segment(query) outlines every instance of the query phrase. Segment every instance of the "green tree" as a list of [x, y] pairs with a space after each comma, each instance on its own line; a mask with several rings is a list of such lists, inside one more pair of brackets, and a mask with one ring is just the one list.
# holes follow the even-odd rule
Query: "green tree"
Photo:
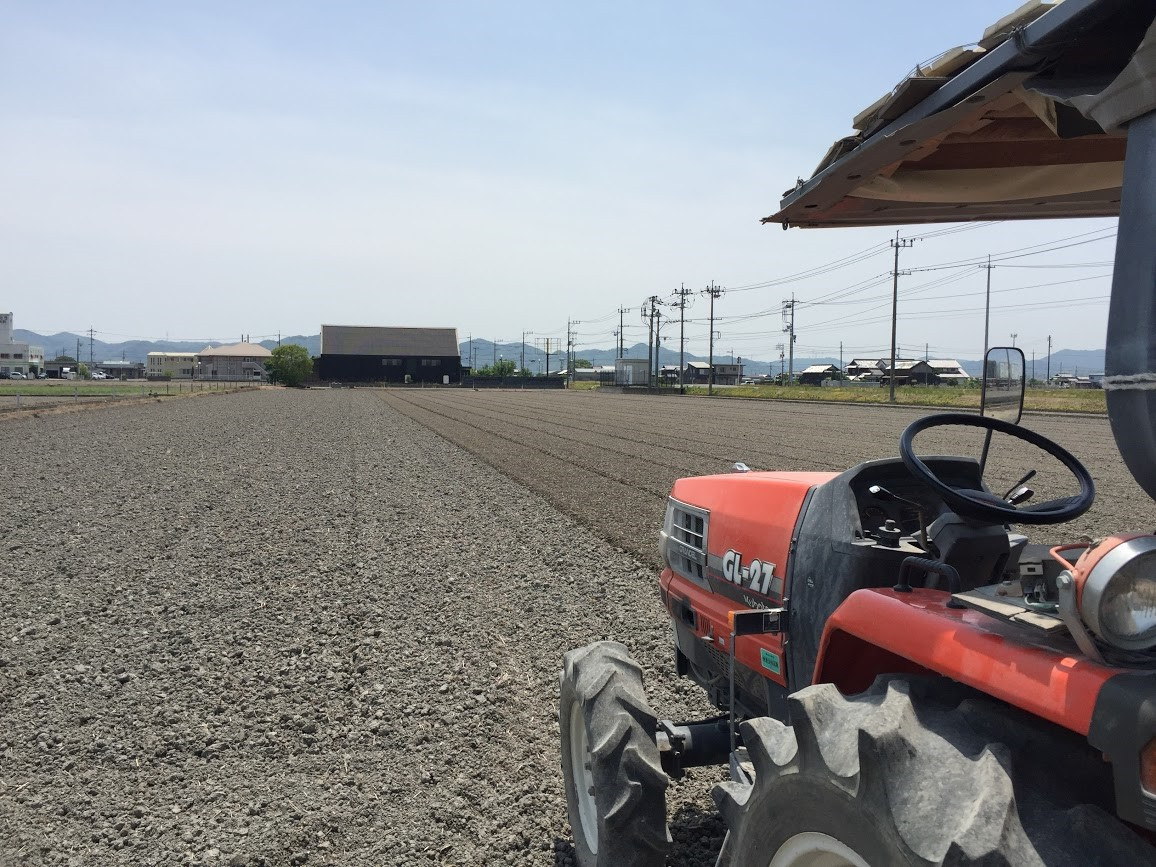
[[312, 374], [313, 367], [312, 360], [304, 347], [294, 344], [283, 344], [272, 351], [271, 357], [267, 365], [275, 382], [288, 386], [295, 386], [300, 384]]
[[574, 369], [589, 369], [593, 368], [592, 362], [586, 359], [575, 358], [573, 362]]
[[88, 366], [82, 362], [79, 364], [77, 372], [80, 377], [86, 379], [90, 378], [90, 372]]
[[501, 359], [494, 364], [485, 366], [476, 371], [476, 375], [482, 377], [509, 377], [515, 374], [517, 366], [515, 362], [511, 360]]

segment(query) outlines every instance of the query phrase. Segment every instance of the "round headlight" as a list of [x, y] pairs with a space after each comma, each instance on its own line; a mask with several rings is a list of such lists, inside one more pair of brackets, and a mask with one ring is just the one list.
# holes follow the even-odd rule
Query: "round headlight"
[[1124, 650], [1146, 650], [1156, 645], [1156, 536], [1140, 536], [1127, 539], [1112, 539], [1100, 546], [1112, 546], [1099, 557], [1096, 551], [1089, 552], [1090, 567], [1086, 575], [1080, 600], [1081, 615], [1092, 631], [1109, 644]]

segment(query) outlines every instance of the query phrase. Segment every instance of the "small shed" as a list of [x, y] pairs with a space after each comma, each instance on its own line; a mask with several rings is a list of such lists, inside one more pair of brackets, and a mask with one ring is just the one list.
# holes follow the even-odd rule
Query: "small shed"
[[622, 386], [636, 386], [649, 384], [649, 359], [620, 358], [615, 361], [615, 384]]
[[144, 362], [133, 362], [125, 360], [113, 360], [111, 361], [97, 362], [94, 366], [95, 370], [103, 373], [114, 379], [144, 379], [146, 375]]
[[817, 364], [806, 367], [800, 374], [798, 378], [801, 385], [820, 385], [824, 380], [833, 378], [838, 375], [839, 371], [838, 367], [832, 364]]
[[708, 362], [692, 361], [687, 363], [685, 370], [685, 384], [707, 384], [710, 379], [711, 366]]

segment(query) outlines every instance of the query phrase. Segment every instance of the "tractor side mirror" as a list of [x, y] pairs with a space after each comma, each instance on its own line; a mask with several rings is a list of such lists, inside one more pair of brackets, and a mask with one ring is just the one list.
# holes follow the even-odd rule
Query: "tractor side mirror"
[[994, 418], [1014, 424], [1018, 423], [1022, 415], [1025, 389], [1025, 360], [1023, 351], [1015, 347], [993, 347], [987, 353], [984, 360], [984, 371], [980, 412], [982, 416]]

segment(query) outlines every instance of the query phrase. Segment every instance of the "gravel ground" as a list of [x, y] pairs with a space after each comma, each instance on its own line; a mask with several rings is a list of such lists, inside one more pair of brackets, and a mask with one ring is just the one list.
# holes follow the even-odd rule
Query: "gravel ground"
[[[0, 501], [0, 864], [570, 864], [571, 856], [557, 751], [557, 674], [564, 650], [601, 637], [623, 640], [644, 667], [651, 700], [660, 715], [683, 718], [707, 713], [698, 689], [672, 676], [668, 626], [655, 591], [654, 544], [666, 494], [675, 476], [723, 470], [739, 459], [756, 468], [841, 469], [862, 458], [894, 454], [898, 433], [917, 411], [581, 393], [269, 389], [55, 415], [0, 418], [0, 449], [8, 469]], [[1096, 475], [1100, 502], [1064, 536], [1156, 525], [1156, 512], [1119, 463], [1104, 419], [1037, 417], [1027, 423], [1077, 451]], [[714, 769], [697, 771], [670, 792], [675, 865], [713, 865], [723, 831], [709, 798]], [[1032, 453], [993, 449], [993, 473], [1007, 478], [1036, 465]]]
[[[571, 861], [557, 749], [557, 674], [564, 650], [603, 636], [623, 640], [645, 667], [653, 702], [671, 716], [705, 713], [698, 691], [668, 675], [669, 635], [648, 568], [476, 459], [401, 415], [372, 391], [263, 391], [0, 422], [0, 449], [7, 465], [0, 520], [4, 568], [0, 591], [0, 864], [567, 864]], [[708, 798], [713, 773], [699, 772], [672, 792], [677, 864], [712, 864], [723, 832]]]

